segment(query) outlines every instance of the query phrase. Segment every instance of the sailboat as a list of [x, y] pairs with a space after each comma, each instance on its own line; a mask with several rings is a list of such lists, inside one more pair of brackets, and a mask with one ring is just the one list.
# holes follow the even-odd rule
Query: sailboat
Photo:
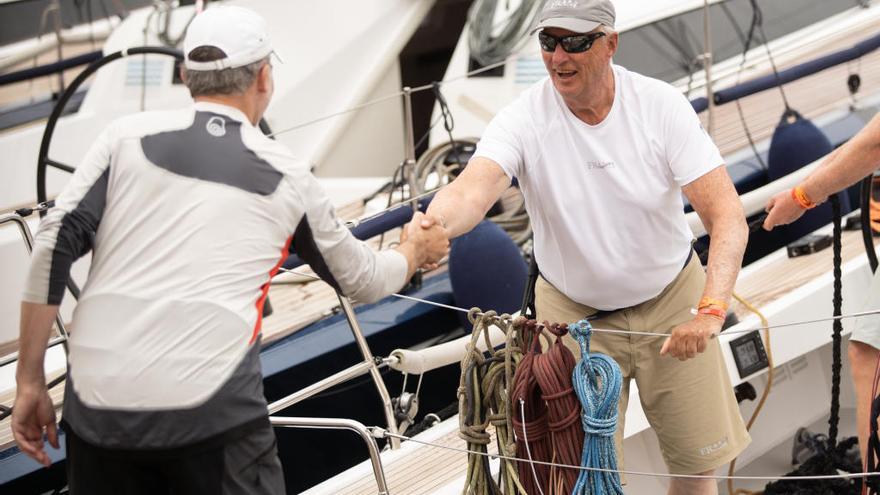
[[[398, 116], [405, 103], [405, 92], [397, 92], [400, 84], [362, 89], [354, 92], [341, 90], [337, 87], [320, 82], [317, 76], [303, 76], [295, 73], [295, 68], [288, 68], [290, 74], [276, 73], [276, 78], [280, 81], [288, 77], [295, 82], [287, 91], [287, 96], [283, 90], [281, 100], [276, 99], [267, 121], [269, 128], [283, 140], [300, 132], [305, 132], [305, 137], [284, 142], [293, 147], [300, 141], [311, 148], [311, 154], [305, 155], [322, 157], [321, 153], [329, 153], [339, 141], [332, 139], [333, 133], [362, 136], [360, 132], [342, 129], [330, 132], [328, 137], [316, 138], [309, 124], [317, 126], [327, 125], [340, 117], [332, 114], [369, 102], [385, 100], [367, 108], [380, 107], [386, 102], [395, 101], [390, 112], [392, 116], [378, 117], [374, 115], [363, 114], [363, 122], [372, 127], [375, 121], [399, 123], [400, 127], [393, 129], [398, 135], [388, 142], [401, 143], [393, 159], [365, 159], [359, 154], [366, 147], [353, 145], [353, 153], [357, 153], [359, 163], [383, 163], [392, 170], [408, 152], [409, 143], [404, 145], [405, 140], [398, 138], [404, 134], [405, 125]], [[137, 110], [139, 100], [150, 105], [150, 108], [158, 108], [164, 105], [174, 106], [185, 103], [187, 97], [179, 85], [175, 87], [171, 76], [173, 72], [173, 60], [169, 57], [163, 58], [150, 56], [144, 57], [136, 56], [100, 72], [90, 88], [91, 99], [88, 94], [78, 114], [67, 120], [66, 126], [75, 126], [78, 130], [84, 127], [91, 128], [101, 128], [101, 122], [109, 121], [113, 116], [124, 110], [119, 102], [128, 101], [129, 110]], [[264, 368], [270, 371], [267, 381], [267, 393], [273, 394], [275, 398], [283, 398], [292, 388], [296, 388], [299, 384], [290, 382], [290, 378], [303, 368], [296, 368], [298, 365], [320, 369], [327, 369], [326, 361], [309, 360], [313, 355], [303, 354], [301, 350], [306, 347], [304, 344], [321, 347], [336, 339], [339, 335], [348, 333], [347, 325], [353, 316], [345, 309], [345, 304], [333, 301], [331, 292], [331, 304], [318, 310], [316, 319], [318, 323], [307, 323], [307, 330], [291, 335], [283, 335], [264, 351], [263, 358]], [[458, 136], [478, 135], [486, 121], [485, 117], [498, 109], [504, 103], [494, 96], [502, 96], [508, 93], [508, 100], [515, 94], [510, 88], [522, 87], [530, 81], [516, 78], [530, 73], [533, 80], [541, 71], [535, 69], [533, 60], [529, 69], [527, 57], [515, 55], [506, 62], [505, 74], [500, 80], [487, 78], [475, 78], [459, 79], [460, 84], [449, 83], [441, 85], [441, 90], [452, 112], [456, 117], [456, 126], [453, 132]], [[622, 2], [619, 17], [623, 40], [627, 39], [626, 26], [634, 32], [640, 28], [661, 30], [660, 26], [666, 19], [673, 24], [680, 22], [678, 16], [695, 15], [693, 10], [703, 2], [676, 2], [656, 3], [657, 10], [639, 10], [634, 7], [638, 2]], [[381, 320], [377, 326], [390, 327], [399, 322], [402, 313], [420, 325], [429, 325], [441, 327], [458, 327], [457, 319], [453, 316], [439, 316], [440, 312], [433, 310], [429, 314], [421, 303], [394, 299], [371, 308], [361, 308], [354, 320], [370, 321], [374, 315], [385, 313], [384, 324]], [[377, 26], [391, 18], [407, 20], [414, 24], [428, 10], [423, 2], [401, 2], [390, 2], [384, 8], [378, 8], [374, 5], [369, 9], [365, 7], [364, 16], [369, 12], [373, 21], [365, 23], [368, 27]], [[129, 46], [128, 40], [143, 38], [143, 26], [151, 26], [150, 11], [131, 14], [131, 19], [115, 30], [105, 47], [105, 52], [109, 53]], [[428, 298], [441, 299], [440, 302], [455, 303], [448, 280], [436, 275], [425, 279], [424, 291], [412, 294], [421, 299]], [[627, 421], [627, 436], [629, 444], [641, 445], [650, 443], [646, 421], [638, 419], [638, 411], [633, 411], [634, 416]], [[265, 7], [270, 10], [263, 11], [264, 4], [241, 2], [262, 12], [267, 19], [286, 18], [302, 12], [303, 6], [296, 9], [292, 5]], [[77, 146], [83, 148], [88, 142], [87, 136], [78, 133], [75, 143], [61, 145], [52, 153], [55, 158], [74, 164], [77, 154]], [[466, 50], [455, 54], [445, 80], [451, 81], [464, 75], [464, 71], [459, 71], [463, 67], [470, 67]], [[169, 32], [180, 33], [191, 11], [183, 9], [168, 18]], [[820, 339], [807, 345], [792, 347], [793, 357], [782, 363], [797, 361], [797, 357], [821, 347], [825, 343]], [[727, 63], [729, 67], [737, 68], [732, 73], [731, 78], [754, 76], [765, 70], [765, 66], [758, 64], [748, 69], [753, 72], [739, 71], [737, 59]], [[339, 488], [347, 485], [339, 480], [348, 478], [335, 479], [315, 488], [315, 493], [340, 493], [346, 491]], [[377, 42], [368, 46], [380, 51], [390, 46], [399, 46], [406, 37], [401, 31], [392, 29], [396, 41]], [[351, 41], [332, 53], [342, 56], [357, 42], [357, 52], [362, 57], [361, 51], [373, 53], [373, 50], [365, 50], [366, 43], [360, 37], [356, 37], [356, 41]], [[319, 89], [327, 89], [335, 99], [329, 99], [335, 103], [319, 107], [325, 112], [318, 112], [315, 107], [319, 99], [313, 95]], [[4, 142], [5, 135], [1, 135], [0, 145], [7, 149], [25, 150], [29, 145], [24, 137]], [[375, 70], [375, 62], [371, 59], [358, 61], [370, 68], [362, 72], [377, 78], [387, 77], [387, 71]], [[313, 12], [314, 17], [303, 16], [299, 19], [305, 19], [303, 27], [319, 28], [321, 16], [332, 14], [327, 12], [321, 13]], [[798, 304], [792, 303], [792, 307], [785, 306], [786, 311], [790, 310], [794, 314], [799, 314], [804, 310], [800, 305], [801, 300], [809, 300], [813, 293], [805, 293], [793, 298]], [[324, 169], [326, 164], [332, 163], [331, 158], [317, 160], [315, 171], [320, 174], [333, 175], [335, 169], [331, 167]], [[47, 188], [50, 193], [57, 190], [66, 178], [62, 173], [49, 178]], [[660, 461], [655, 449], [645, 448], [645, 462], [652, 463], [656, 469], [662, 469], [655, 465]], [[338, 71], [338, 66], [326, 67], [326, 75], [330, 76], [334, 84], [341, 84], [340, 79], [345, 79]], [[328, 392], [338, 394], [350, 403], [361, 401], [360, 396], [354, 397], [348, 388], [343, 388], [341, 392]], [[339, 304], [350, 318], [347, 322], [341, 315], [325, 317], [321, 312], [332, 311]], [[449, 138], [447, 134], [436, 127], [431, 140], [435, 143], [442, 143]], [[276, 304], [276, 314], [266, 320], [268, 327], [273, 321], [284, 321], [281, 304]], [[417, 460], [421, 454], [404, 454], [402, 450], [385, 454], [385, 457], [402, 458], [413, 455]], [[289, 115], [301, 115], [308, 114], [302, 110], [310, 108], [313, 112], [307, 117], [295, 120], [293, 124], [287, 124]], [[32, 151], [39, 130], [31, 130], [22, 134], [31, 136], [30, 148]], [[138, 80], [143, 81], [144, 77], [150, 81], [157, 80], [156, 87], [140, 85], [136, 84]], [[753, 328], [757, 325], [742, 313], [744, 328]], [[361, 22], [351, 22], [357, 24], [356, 33], [362, 34], [378, 30], [362, 28]], [[302, 414], [308, 403], [304, 403], [300, 409], [288, 409], [284, 414]], [[298, 476], [303, 469], [302, 465], [288, 467], [293, 476]], [[308, 102], [298, 101], [296, 105], [293, 100], [300, 91], [307, 96]], [[647, 491], [635, 491], [640, 487], [634, 480], [628, 489], [635, 493], [647, 493]], [[698, 84], [699, 75], [686, 76], [692, 86]], [[774, 321], [784, 321], [788, 313], [774, 314]], [[433, 429], [424, 434], [434, 438], [443, 430]], [[753, 373], [741, 377], [740, 382], [757, 379]], [[7, 233], [14, 239], [19, 233], [4, 228], [0, 233]], [[413, 311], [425, 318], [420, 322], [411, 318]], [[113, 110], [106, 113], [88, 109], [101, 107]], [[63, 366], [63, 353], [52, 358]], [[14, 204], [21, 205], [31, 204], [33, 200], [29, 198]], [[286, 27], [278, 26], [278, 36], [283, 37]], [[305, 60], [314, 60], [314, 55], [296, 53], [303, 56]], [[822, 281], [822, 272], [809, 279]], [[120, 86], [119, 81], [131, 81], [135, 84]], [[282, 54], [286, 60], [290, 60], [290, 55], [282, 48]], [[814, 289], [820, 293], [826, 287], [820, 284]], [[433, 372], [426, 379], [429, 383], [437, 375]], [[497, 102], [497, 107], [485, 106], [486, 102]], [[362, 116], [348, 117], [352, 122], [360, 120]], [[8, 299], [17, 303], [17, 294], [13, 294]], [[467, 92], [457, 90], [460, 87], [471, 86]], [[731, 376], [737, 376], [739, 370], [731, 369]], [[865, 10], [876, 16], [876, 8]], [[809, 306], [815, 310], [823, 307], [819, 304]], [[21, 250], [20, 240], [15, 239], [16, 247]], [[24, 182], [31, 183], [33, 176], [29, 175]], [[3, 464], [2, 472], [9, 472], [6, 468], [9, 464]], [[375, 189], [378, 183], [374, 182], [370, 185], [370, 189]], [[772, 265], [773, 259], [767, 257], [766, 263]], [[637, 465], [639, 459], [627, 459]], [[627, 19], [625, 12], [630, 12], [633, 17]], [[850, 135], [858, 126], [851, 125]], [[717, 2], [717, 4], [736, 3], [731, 0], [727, 2]], [[478, 101], [482, 106], [473, 106], [473, 101]], [[322, 148], [315, 143], [329, 143]], [[357, 194], [363, 194], [364, 189], [359, 187]], [[284, 450], [285, 439], [281, 438], [281, 445]], [[59, 126], [59, 135], [64, 131], [64, 127]], [[358, 144], [356, 140], [347, 141], [354, 145]], [[367, 390], [372, 389], [373, 384], [367, 384]], [[383, 414], [379, 412], [379, 423], [383, 418]], [[646, 485], [651, 489], [656, 489], [656, 485]], [[409, 493], [408, 489], [402, 488], [398, 490]], [[477, 123], [471, 127], [469, 119]], [[283, 298], [280, 296], [274, 300], [281, 302]], [[14, 452], [6, 459], [14, 459]], [[442, 179], [437, 179], [437, 184], [442, 184]], [[366, 311], [373, 311], [365, 318]], [[804, 411], [816, 412], [805, 407]], [[857, 265], [852, 271], [859, 272]], [[844, 11], [849, 16], [854, 12]], [[98, 107], [89, 107], [90, 102]], [[759, 58], [754, 51], [752, 57]], [[279, 108], [289, 108], [290, 110], [279, 110]], [[855, 287], [861, 287], [856, 280]], [[458, 48], [465, 45], [461, 41]], [[326, 116], [327, 120], [317, 120]], [[788, 348], [787, 341], [782, 346]], [[819, 370], [817, 365], [811, 370]], [[358, 339], [349, 337], [352, 342]], [[382, 353], [391, 352], [390, 348]], [[634, 8], [626, 10], [628, 5]], [[467, 116], [468, 110], [473, 116]], [[868, 279], [864, 275], [862, 282]], [[330, 350], [339, 350], [335, 348], [326, 348]], [[345, 112], [342, 117], [350, 114]], [[405, 11], [407, 15], [400, 16]], [[448, 486], [455, 486], [454, 482]], [[283, 9], [278, 11], [270, 9]], [[461, 485], [457, 485], [459, 491]]]

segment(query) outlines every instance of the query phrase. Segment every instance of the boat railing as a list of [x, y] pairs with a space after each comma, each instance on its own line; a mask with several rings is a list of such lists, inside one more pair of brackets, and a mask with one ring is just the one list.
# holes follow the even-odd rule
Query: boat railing
[[388, 495], [388, 490], [383, 467], [377, 444], [375, 439], [366, 426], [359, 422], [350, 419], [330, 418], [286, 417], [270, 417], [270, 422], [276, 427], [315, 429], [341, 429], [353, 431], [363, 439], [368, 449], [373, 472], [377, 485], [379, 495]]
[[0, 86], [13, 84], [63, 72], [67, 70], [94, 62], [102, 57], [102, 51], [97, 50], [66, 58], [50, 63], [3, 74], [0, 74]]
[[[374, 356], [364, 336], [355, 314], [351, 301], [346, 297], [337, 293], [341, 308], [346, 317], [358, 348], [363, 358], [362, 361], [333, 375], [269, 404], [269, 413], [273, 414], [332, 387], [362, 375], [369, 374], [376, 388], [381, 400], [387, 424], [390, 431], [397, 433], [397, 423], [391, 398], [383, 379], [379, 368], [387, 365], [387, 361]], [[391, 448], [397, 448], [400, 444], [399, 439], [391, 438]]]
[[[823, 157], [785, 176], [740, 196], [746, 219], [763, 211], [771, 198], [780, 192], [789, 190], [801, 182], [821, 164]], [[692, 211], [686, 214], [686, 218], [694, 236], [698, 238], [708, 234], [697, 213]]]
[[[15, 223], [19, 230], [29, 255], [33, 249], [34, 239], [28, 224], [24, 217], [17, 212], [12, 213], [0, 216], [0, 226], [9, 223]], [[66, 344], [68, 339], [68, 335], [63, 320], [59, 314], [56, 318], [56, 327], [59, 335], [49, 340], [48, 346], [53, 347], [60, 344], [64, 346], [66, 352]], [[0, 358], [0, 367], [10, 364], [18, 360], [18, 352], [16, 351]]]
[[[831, 67], [852, 61], [880, 48], [880, 35], [875, 35], [852, 46], [794, 66], [779, 72], [761, 77], [714, 92], [712, 101], [716, 106], [732, 102], [759, 92], [815, 74]], [[707, 109], [709, 103], [706, 97], [700, 97], [690, 101], [694, 109], [698, 113]]]
[[[0, 54], [0, 72], [8, 69], [54, 49], [61, 45], [105, 41], [115, 27], [114, 23], [108, 20], [100, 20], [88, 25], [83, 25], [71, 28], [55, 31], [49, 36], [42, 36], [29, 43], [24, 43], [24, 47], [17, 44], [15, 53], [10, 53], [6, 50]], [[56, 63], [63, 61], [59, 58]]]

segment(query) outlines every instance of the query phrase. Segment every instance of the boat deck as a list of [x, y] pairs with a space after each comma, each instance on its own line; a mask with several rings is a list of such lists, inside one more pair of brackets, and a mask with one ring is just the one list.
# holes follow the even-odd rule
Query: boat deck
[[[757, 308], [766, 307], [782, 297], [828, 273], [833, 261], [833, 251], [831, 246], [823, 250], [809, 255], [792, 258], [784, 258], [784, 262], [769, 264], [738, 280], [735, 291], [739, 296]], [[842, 264], [866, 255], [861, 231], [843, 231], [842, 236]], [[731, 304], [731, 309], [741, 321], [753, 316], [752, 312], [734, 299]], [[786, 255], [778, 251], [777, 256], [781, 258]], [[875, 245], [880, 242], [880, 238], [875, 238]], [[859, 297], [858, 304], [863, 302]]]
[[[459, 489], [463, 486], [465, 473], [462, 467], [466, 465], [466, 455], [461, 452], [441, 447], [460, 449], [465, 447], [465, 442], [458, 436], [458, 417], [453, 417], [432, 428], [429, 434], [419, 438], [438, 447], [431, 447], [410, 442], [404, 443], [400, 450], [384, 454], [386, 482], [390, 493], [417, 495], [441, 494], [443, 487], [454, 486]], [[339, 495], [375, 495], [378, 486], [371, 473], [369, 476], [357, 476], [344, 482], [345, 488]], [[494, 442], [494, 429], [489, 429], [493, 441], [489, 446], [489, 453], [497, 453], [497, 448]]]
[[[876, 88], [880, 87], [880, 50], [876, 50], [855, 61], [829, 68], [816, 74], [785, 84], [784, 91], [791, 107], [809, 119], [815, 119], [836, 110], [845, 109], [854, 102], [848, 90], [847, 79], [850, 74], [859, 74], [861, 78], [861, 90], [857, 95], [857, 99], [863, 99], [876, 92]], [[754, 142], [758, 143], [771, 137], [785, 109], [784, 103], [778, 89], [771, 89], [738, 100], [745, 119], [740, 118], [736, 101], [715, 107], [714, 112], [715, 121], [712, 136], [724, 156], [749, 148], [749, 141], [743, 126], [747, 126]], [[878, 33], [876, 26], [868, 26], [831, 39], [819, 49], [779, 67], [781, 70], [851, 46]], [[708, 112], [702, 112], [700, 116], [704, 125], [708, 124]], [[758, 77], [771, 73], [769, 69], [763, 73], [750, 74], [749, 78]]]

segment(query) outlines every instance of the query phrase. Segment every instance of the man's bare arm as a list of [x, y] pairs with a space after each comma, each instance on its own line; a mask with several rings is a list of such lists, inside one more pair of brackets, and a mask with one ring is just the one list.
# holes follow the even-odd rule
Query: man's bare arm
[[[813, 203], [821, 203], [831, 195], [851, 185], [880, 167], [880, 115], [877, 115], [850, 141], [829, 155], [820, 166], [806, 179], [800, 185], [804, 193]], [[763, 225], [767, 231], [776, 226], [793, 222], [802, 216], [805, 210], [792, 196], [791, 191], [787, 190], [777, 194], [770, 199], [766, 208], [768, 215]]]
[[[720, 301], [726, 306], [732, 293], [741, 265], [743, 255], [748, 238], [748, 229], [740, 200], [724, 166], [720, 166], [682, 188], [700, 218], [711, 238], [706, 283], [702, 296]], [[723, 317], [707, 314], [697, 314], [693, 319], [675, 327], [661, 349], [661, 355], [670, 355], [681, 360], [692, 358], [706, 349], [710, 337], [722, 328]]]
[[851, 185], [880, 167], [880, 115], [877, 115], [850, 141], [830, 155], [827, 161], [809, 176], [802, 185], [807, 196], [814, 202], [822, 202], [829, 196]]
[[20, 347], [16, 373], [16, 381], [17, 385], [12, 422], [13, 435], [22, 451], [44, 465], [50, 465], [50, 460], [44, 449], [43, 435], [44, 429], [51, 445], [58, 449], [57, 429], [55, 419], [54, 408], [49, 397], [44, 372], [44, 358], [53, 323], [58, 312], [58, 306], [23, 302], [21, 308]]
[[460, 175], [451, 183], [436, 194], [425, 215], [429, 218], [423, 223], [423, 227], [430, 227], [435, 220], [444, 224], [452, 239], [469, 231], [478, 224], [501, 195], [510, 185], [510, 180], [499, 165], [488, 158], [476, 157], [471, 160]]
[[728, 302], [731, 295], [742, 263], [743, 256], [748, 239], [748, 229], [742, 204], [725, 167], [720, 166], [683, 187], [683, 191], [699, 216], [711, 240], [707, 270], [707, 281], [703, 296]]

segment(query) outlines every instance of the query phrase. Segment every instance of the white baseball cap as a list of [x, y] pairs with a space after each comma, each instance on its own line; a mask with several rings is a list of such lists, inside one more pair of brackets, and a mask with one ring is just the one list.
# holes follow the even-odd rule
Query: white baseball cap
[[[241, 67], [258, 61], [274, 53], [267, 31], [265, 20], [251, 9], [235, 6], [211, 6], [201, 13], [196, 15], [188, 27], [184, 41], [185, 67], [190, 70], [199, 71], [220, 70]], [[189, 56], [193, 50], [203, 46], [214, 46], [225, 53], [226, 57], [213, 61], [202, 62], [190, 60]]]
[[543, 5], [538, 17], [538, 24], [531, 30], [531, 34], [544, 28], [555, 27], [578, 33], [587, 33], [602, 25], [613, 28], [615, 21], [615, 9], [610, 0], [549, 0]]

